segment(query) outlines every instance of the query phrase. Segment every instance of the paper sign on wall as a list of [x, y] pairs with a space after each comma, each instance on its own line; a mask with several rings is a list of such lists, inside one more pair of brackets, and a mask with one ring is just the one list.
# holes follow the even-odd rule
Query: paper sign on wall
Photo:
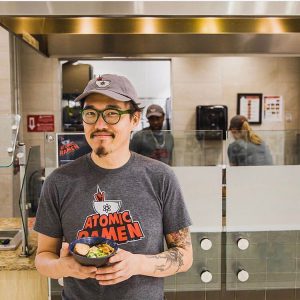
[[54, 115], [28, 115], [27, 118], [27, 131], [30, 132], [54, 132]]
[[282, 96], [264, 96], [264, 121], [271, 122], [281, 122], [283, 119], [283, 101]]

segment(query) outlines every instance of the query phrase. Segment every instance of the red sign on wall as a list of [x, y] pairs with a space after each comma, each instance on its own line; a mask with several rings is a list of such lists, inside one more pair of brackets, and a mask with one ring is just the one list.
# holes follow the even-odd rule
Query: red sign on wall
[[27, 128], [28, 132], [54, 132], [54, 115], [28, 115], [27, 118]]

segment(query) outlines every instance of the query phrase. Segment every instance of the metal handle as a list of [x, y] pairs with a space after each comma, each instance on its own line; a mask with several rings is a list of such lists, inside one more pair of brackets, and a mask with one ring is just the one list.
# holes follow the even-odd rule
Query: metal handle
[[237, 242], [238, 248], [241, 250], [246, 250], [249, 246], [249, 241], [245, 238], [239, 238]]
[[200, 245], [202, 249], [208, 251], [206, 250], [210, 250], [212, 246], [212, 242], [211, 240], [207, 238], [204, 238], [200, 240]]
[[201, 281], [205, 283], [208, 283], [212, 281], [212, 276], [211, 272], [210, 272], [207, 270], [203, 271], [200, 275]]
[[241, 282], [246, 282], [249, 278], [249, 273], [245, 270], [241, 269], [237, 274], [238, 280]]

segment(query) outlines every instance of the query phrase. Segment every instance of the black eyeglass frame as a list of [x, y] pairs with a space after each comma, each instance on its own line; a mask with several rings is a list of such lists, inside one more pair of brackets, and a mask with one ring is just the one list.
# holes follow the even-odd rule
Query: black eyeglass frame
[[[101, 114], [102, 119], [106, 122], [104, 123], [106, 123], [110, 125], [114, 125], [118, 123], [120, 120], [122, 115], [127, 114], [131, 114], [135, 112], [131, 109], [127, 110], [120, 110], [116, 108], [107, 108], [103, 110], [99, 110], [95, 108], [87, 107], [85, 108], [84, 108], [80, 111], [83, 122], [89, 125], [91, 125], [96, 124]], [[105, 118], [104, 112], [108, 110], [116, 111], [118, 113], [119, 117], [117, 121], [113, 123], [107, 122], [107, 120]], [[85, 121], [83, 115], [85, 110], [92, 110], [96, 112], [97, 113], [97, 117], [95, 121], [96, 122], [89, 123]]]

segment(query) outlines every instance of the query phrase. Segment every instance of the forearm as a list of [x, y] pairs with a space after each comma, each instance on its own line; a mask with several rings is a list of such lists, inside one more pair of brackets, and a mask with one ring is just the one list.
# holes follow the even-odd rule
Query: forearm
[[62, 269], [60, 268], [59, 261], [59, 256], [53, 253], [49, 252], [44, 252], [37, 254], [37, 255], [35, 259], [35, 265], [37, 269], [42, 275], [55, 279], [57, 279], [65, 276]]
[[185, 272], [191, 267], [192, 263], [192, 255], [189, 255], [192, 250], [190, 249], [185, 249], [178, 247], [174, 247], [156, 255], [141, 255], [141, 260], [142, 260], [140, 265], [141, 271], [140, 270], [141, 275], [157, 277], [163, 277], [173, 275], [180, 272]]

